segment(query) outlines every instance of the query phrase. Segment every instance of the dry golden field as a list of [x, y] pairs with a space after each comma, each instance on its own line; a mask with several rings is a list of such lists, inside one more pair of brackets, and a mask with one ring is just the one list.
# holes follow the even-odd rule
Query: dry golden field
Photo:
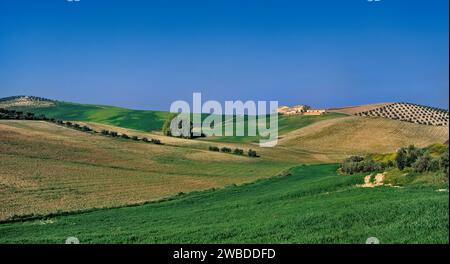
[[286, 134], [279, 142], [279, 148], [288, 148], [292, 151], [297, 150], [315, 150], [316, 152], [325, 154], [332, 159], [334, 158], [339, 159], [347, 155], [355, 154], [378, 153], [388, 153], [393, 152], [400, 147], [412, 144], [420, 147], [424, 147], [436, 143], [443, 143], [447, 141], [449, 136], [448, 126], [432, 126], [416, 124], [382, 118], [368, 118], [353, 116], [343, 118], [328, 120], [314, 124], [304, 128]]
[[253, 181], [257, 179], [271, 176], [293, 165], [287, 162], [277, 162], [234, 155], [211, 152], [205, 149], [150, 144], [128, 140], [115, 139], [74, 130], [41, 121], [11, 121], [2, 120], [0, 124], [0, 201], [0, 219], [5, 219], [17, 215], [40, 214], [55, 212], [59, 210], [66, 211], [102, 207], [118, 206], [159, 199], [179, 193]]

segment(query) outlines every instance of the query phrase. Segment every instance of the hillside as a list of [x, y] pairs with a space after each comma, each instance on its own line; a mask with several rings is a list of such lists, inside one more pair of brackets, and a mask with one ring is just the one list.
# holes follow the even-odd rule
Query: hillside
[[292, 163], [261, 158], [253, 159], [247, 157], [207, 151], [207, 146], [194, 148], [187, 144], [171, 145], [157, 145], [112, 138], [71, 129], [48, 122], [34, 121], [0, 120], [0, 201], [0, 220], [17, 215], [39, 214], [60, 211], [68, 211], [102, 207], [118, 206], [159, 199], [179, 193], [253, 181], [257, 179], [271, 176], [293, 165]]
[[393, 243], [448, 243], [449, 200], [448, 193], [436, 191], [439, 186], [408, 186], [401, 188], [382, 186], [374, 188], [361, 188], [356, 185], [363, 182], [364, 175], [343, 176], [336, 173], [337, 165], [297, 166], [284, 176], [263, 180], [246, 185], [179, 196], [169, 201], [130, 207], [92, 211], [84, 213], [48, 217], [22, 222], [0, 224], [0, 243], [63, 243], [68, 236], [75, 236], [83, 243], [359, 243], [364, 243], [368, 237], [375, 236], [384, 244]]
[[376, 104], [372, 104], [353, 106], [342, 107], [336, 108], [332, 108], [326, 110], [329, 112], [340, 113], [350, 115], [354, 115], [361, 112], [368, 111], [375, 109], [391, 104], [392, 103], [380, 103]]
[[55, 105], [55, 101], [49, 99], [33, 96], [12, 96], [10, 97], [0, 98], [0, 108], [13, 108], [18, 107], [16, 108], [24, 107], [37, 108], [54, 106]]
[[380, 117], [389, 119], [409, 122], [418, 124], [436, 126], [449, 126], [449, 114], [448, 110], [411, 103], [384, 103], [382, 104], [374, 104], [359, 106], [330, 109], [331, 112], [343, 113], [365, 117]]
[[366, 118], [355, 116], [350, 116], [342, 118], [328, 120], [316, 123], [298, 130], [288, 133], [279, 140], [279, 147], [297, 151], [313, 150], [319, 153], [325, 153], [331, 157], [342, 157], [346, 155], [373, 153], [387, 153], [396, 151], [397, 148], [413, 144], [420, 147], [424, 147], [436, 143], [443, 143], [447, 141], [449, 136], [448, 127], [440, 126], [432, 126], [422, 125], [383, 118]]
[[55, 101], [47, 99], [35, 100], [38, 97], [24, 96], [0, 98], [0, 108], [12, 109], [22, 111], [35, 113], [36, 115], [43, 114], [50, 118], [60, 119], [65, 120], [84, 121], [96, 122], [145, 131], [151, 131], [160, 130], [168, 113], [166, 112], [146, 110], [134, 110], [111, 106], [93, 105]]

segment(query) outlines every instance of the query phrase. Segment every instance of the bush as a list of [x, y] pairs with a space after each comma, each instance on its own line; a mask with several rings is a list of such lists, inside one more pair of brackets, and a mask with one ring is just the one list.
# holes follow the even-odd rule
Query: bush
[[109, 135], [109, 131], [104, 129], [102, 129], [101, 132], [102, 135]]
[[144, 138], [143, 136], [142, 141], [148, 143], [149, 141], [145, 136]]
[[251, 149], [249, 149], [248, 152], [248, 156], [251, 157], [259, 157], [257, 154], [257, 152]]
[[151, 141], [151, 143], [159, 145], [162, 144], [160, 140], [158, 139], [151, 139], [150, 143]]
[[233, 154], [239, 155], [243, 155], [244, 154], [244, 150], [236, 148], [235, 150], [234, 148]]
[[400, 148], [397, 152], [395, 160], [396, 160], [396, 162], [398, 169], [402, 171], [405, 168], [406, 164], [407, 156], [407, 152], [405, 148]]
[[430, 169], [431, 164], [432, 160], [431, 156], [427, 153], [427, 154], [420, 156], [412, 165], [412, 166], [416, 172], [422, 172], [429, 171]]
[[109, 132], [110, 136], [114, 137], [118, 137], [118, 133], [114, 131], [111, 131]]
[[125, 134], [121, 134], [121, 137], [125, 139], [129, 139], [130, 137], [128, 135], [124, 133]]
[[138, 141], [140, 139], [136, 136], [132, 136], [131, 138], [136, 141]]
[[449, 152], [448, 150], [446, 151], [440, 155], [439, 159], [440, 167], [445, 174], [446, 174], [447, 178], [449, 177]]
[[218, 147], [214, 146], [209, 146], [209, 150], [212, 151], [214, 151], [219, 152], [220, 150]]
[[231, 148], [226, 147], [222, 147], [220, 150], [225, 153], [231, 153], [232, 149], [231, 151]]
[[347, 174], [352, 174], [362, 172], [367, 172], [380, 171], [386, 168], [386, 164], [369, 159], [366, 160], [362, 159], [357, 159], [355, 160], [360, 160], [359, 162], [355, 161], [351, 161], [356, 159], [349, 159], [351, 158], [347, 159], [342, 163], [340, 168], [342, 172], [346, 173]]
[[82, 131], [88, 132], [93, 130], [87, 126], [83, 126], [82, 129], [81, 127]]

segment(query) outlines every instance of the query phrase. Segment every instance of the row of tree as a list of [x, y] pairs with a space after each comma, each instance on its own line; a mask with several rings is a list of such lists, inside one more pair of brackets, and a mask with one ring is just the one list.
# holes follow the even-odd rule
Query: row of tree
[[340, 167], [341, 171], [345, 173], [350, 174], [361, 172], [371, 172], [382, 171], [390, 167], [396, 167], [402, 171], [406, 168], [410, 168], [419, 173], [430, 171], [433, 172], [441, 171], [445, 173], [447, 178], [449, 174], [449, 153], [448, 149], [440, 155], [436, 157], [431, 156], [428, 150], [424, 148], [418, 148], [412, 145], [400, 148], [397, 152], [395, 157], [395, 161], [390, 160], [386, 161], [376, 161], [368, 157], [356, 156], [351, 156], [342, 163]]
[[153, 138], [149, 139], [145, 137], [140, 138], [137, 136], [130, 136], [124, 133], [119, 134], [118, 132], [106, 130], [104, 128], [100, 133], [105, 136], [109, 136], [114, 138], [118, 138], [129, 139], [136, 141], [142, 141], [146, 143], [158, 144], [158, 145], [162, 144], [160, 140], [159, 139], [155, 139]]
[[43, 115], [35, 115], [34, 113], [19, 111], [13, 110], [9, 110], [2, 108], [0, 108], [0, 119], [5, 119], [24, 120], [39, 120], [48, 121], [49, 119]]
[[[235, 148], [233, 151], [232, 149], [228, 147], [224, 147], [220, 148], [216, 146], [209, 146], [209, 150], [211, 151], [227, 153], [231, 153], [237, 155], [244, 155], [244, 151], [243, 149]], [[259, 157], [255, 151], [251, 149], [249, 149], [247, 153], [248, 156], [251, 157]]]

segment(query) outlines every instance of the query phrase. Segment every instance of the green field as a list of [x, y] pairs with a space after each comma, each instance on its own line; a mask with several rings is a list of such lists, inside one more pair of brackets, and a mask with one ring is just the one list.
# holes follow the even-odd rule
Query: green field
[[128, 128], [146, 131], [153, 131], [161, 129], [168, 112], [145, 110], [134, 110], [111, 106], [81, 104], [56, 101], [54, 106], [46, 107], [12, 107], [12, 109], [20, 110], [37, 114], [43, 114], [48, 117], [57, 119], [83, 121], [96, 122]]
[[136, 206], [100, 210], [34, 219], [21, 222], [13, 222], [0, 225], [0, 243], [63, 243], [68, 236], [76, 236], [83, 243], [259, 243], [365, 243], [367, 238], [375, 236], [383, 243], [448, 243], [449, 200], [448, 193], [435, 191], [442, 186], [413, 185], [402, 188], [396, 188], [384, 186], [373, 188], [361, 188], [354, 186], [363, 181], [363, 175], [343, 176], [336, 173], [337, 165], [308, 165], [296, 167], [284, 175], [239, 186], [230, 186], [223, 189], [206, 191], [177, 196], [170, 200]]
[[[279, 115], [278, 122], [278, 130], [279, 136], [281, 136], [292, 131], [303, 128], [310, 125], [318, 122], [347, 116], [343, 114], [337, 113], [328, 113], [318, 116], [291, 115]], [[243, 122], [236, 121], [236, 118], [224, 118], [223, 126], [225, 127], [225, 123], [229, 122], [233, 122], [234, 129], [236, 130], [237, 127], [243, 127], [245, 132], [245, 136], [218, 136], [208, 137], [204, 139], [208, 141], [223, 142], [250, 143], [254, 143], [259, 142], [261, 136], [248, 136], [248, 116], [245, 116]], [[270, 120], [267, 119], [267, 125]]]
[[[146, 110], [134, 110], [111, 106], [93, 105], [54, 101], [54, 105], [47, 107], [35, 107], [31, 106], [23, 107], [11, 107], [11, 109], [38, 114], [43, 114], [50, 118], [65, 120], [90, 122], [94, 122], [126, 128], [144, 131], [160, 131], [166, 118], [171, 114], [169, 112]], [[279, 115], [279, 135], [307, 126], [316, 122], [335, 118], [345, 116], [344, 114], [334, 113], [329, 113], [322, 116], [300, 116], [302, 115], [291, 116]], [[247, 130], [245, 136], [219, 137], [211, 137], [206, 140], [221, 142], [238, 142], [246, 143], [259, 141], [259, 137], [255, 136], [247, 136]], [[241, 127], [247, 128], [249, 118], [245, 115], [244, 122], [237, 122], [233, 119], [234, 128]], [[225, 122], [232, 119], [224, 115], [221, 119]], [[204, 114], [202, 117], [203, 120], [207, 115]]]

